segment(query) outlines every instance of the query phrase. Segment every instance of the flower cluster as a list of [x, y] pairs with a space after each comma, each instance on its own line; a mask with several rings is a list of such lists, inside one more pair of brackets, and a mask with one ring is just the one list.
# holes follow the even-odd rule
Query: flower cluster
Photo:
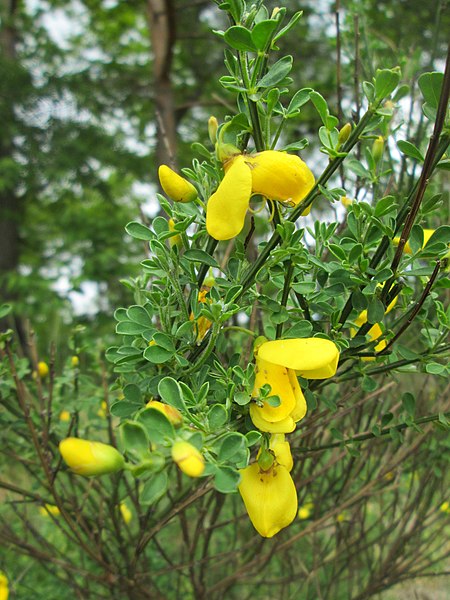
[[[271, 434], [268, 450], [261, 452], [257, 461], [241, 471], [241, 482], [239, 489], [251, 521], [260, 535], [270, 538], [291, 523], [297, 513], [297, 495], [295, 485], [290, 475], [293, 464], [289, 443], [284, 438], [284, 434], [294, 431], [297, 423], [305, 416], [307, 409], [306, 402], [300, 387], [297, 376], [309, 379], [323, 379], [331, 377], [335, 374], [339, 358], [339, 350], [333, 342], [320, 338], [278, 340], [265, 342], [255, 348], [256, 364], [256, 372], [253, 396], [255, 400], [250, 407], [250, 416], [255, 426], [262, 431]], [[269, 396], [261, 397], [262, 386], [270, 386]]]

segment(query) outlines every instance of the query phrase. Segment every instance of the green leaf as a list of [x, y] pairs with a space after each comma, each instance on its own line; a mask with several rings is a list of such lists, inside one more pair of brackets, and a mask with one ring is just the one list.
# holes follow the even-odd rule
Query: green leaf
[[381, 100], [387, 97], [394, 91], [398, 84], [400, 80], [400, 69], [401, 68], [397, 67], [393, 69], [379, 69], [376, 71], [375, 82], [375, 94], [376, 100]]
[[190, 249], [184, 253], [184, 258], [190, 261], [195, 262], [199, 262], [215, 268], [219, 268], [219, 266], [215, 260], [215, 259], [211, 257], [208, 253], [202, 250], [198, 249]]
[[242, 392], [236, 392], [234, 396], [234, 400], [238, 405], [243, 406], [249, 403], [251, 399], [250, 395], [248, 393]]
[[135, 322], [129, 321], [120, 321], [116, 326], [116, 333], [122, 335], [130, 335], [137, 336], [142, 334], [145, 328], [140, 324]]
[[263, 20], [256, 24], [253, 29], [251, 33], [251, 39], [254, 46], [259, 50], [264, 51], [269, 44], [274, 33], [278, 26], [278, 22], [274, 20]]
[[125, 230], [126, 230], [128, 234], [136, 239], [147, 241], [152, 240], [155, 236], [153, 232], [149, 228], [142, 224], [136, 221], [132, 221], [125, 226]]
[[297, 113], [298, 109], [310, 101], [310, 93], [313, 92], [312, 88], [303, 88], [295, 93], [289, 104], [287, 111], [287, 114]]
[[405, 140], [401, 140], [397, 142], [398, 148], [403, 154], [416, 160], [420, 162], [424, 162], [424, 157], [415, 145]]
[[402, 403], [403, 409], [407, 412], [409, 416], [414, 417], [415, 413], [416, 401], [415, 397], [413, 394], [409, 392], [405, 392], [402, 396]]
[[173, 426], [164, 414], [160, 411], [152, 407], [148, 407], [141, 411], [137, 417], [137, 421], [143, 426], [151, 442], [158, 444], [164, 443], [168, 439], [174, 439], [175, 435], [175, 431]]
[[215, 404], [209, 409], [207, 418], [208, 418], [209, 427], [212, 432], [214, 432], [224, 425], [228, 419], [228, 413], [225, 407], [221, 404]]
[[126, 451], [130, 452], [140, 459], [148, 457], [149, 453], [149, 440], [145, 428], [139, 423], [132, 421], [125, 421], [121, 426], [121, 432], [123, 444]]
[[153, 475], [152, 475], [151, 479], [145, 483], [140, 493], [139, 498], [141, 503], [145, 505], [155, 504], [165, 493], [167, 489], [168, 485], [168, 477], [166, 471], [162, 471]]
[[133, 416], [136, 412], [142, 408], [142, 404], [138, 404], [124, 400], [119, 400], [112, 403], [109, 408], [111, 415], [120, 418], [127, 418]]
[[170, 377], [165, 377], [159, 382], [158, 387], [158, 392], [161, 398], [168, 404], [182, 411], [186, 411], [186, 407], [184, 401], [180, 386], [176, 380]]
[[382, 302], [377, 298], [373, 298], [368, 305], [368, 322], [373, 324], [381, 322], [383, 319], [385, 311], [385, 308]]
[[442, 72], [429, 72], [421, 75], [418, 80], [419, 87], [421, 91], [426, 104], [427, 104], [432, 108], [437, 109], [442, 88], [444, 76]]
[[144, 307], [137, 305], [132, 305], [127, 310], [127, 315], [130, 320], [141, 325], [146, 328], [153, 328], [151, 317]]
[[258, 87], [266, 88], [274, 86], [280, 82], [288, 75], [292, 68], [293, 59], [292, 56], [285, 56], [274, 64], [269, 70], [257, 84], [257, 88]]
[[149, 346], [145, 349], [143, 354], [144, 358], [150, 362], [157, 364], [161, 364], [170, 360], [173, 356], [175, 352], [166, 349], [157, 345]]
[[242, 434], [236, 433], [229, 433], [223, 440], [220, 447], [218, 454], [218, 459], [221, 461], [226, 461], [235, 456], [243, 450], [247, 448], [247, 442], [246, 438]]
[[224, 37], [225, 41], [233, 48], [240, 51], [248, 51], [255, 52], [257, 49], [252, 39], [252, 36], [250, 31], [244, 27], [237, 25], [231, 27], [225, 32]]
[[310, 98], [314, 105], [324, 125], [327, 126], [327, 120], [329, 113], [328, 107], [326, 101], [321, 94], [313, 90], [310, 94]]
[[391, 195], [381, 198], [376, 204], [374, 214], [376, 217], [380, 217], [390, 213], [396, 210], [395, 198]]
[[221, 466], [217, 468], [214, 479], [214, 486], [216, 490], [222, 493], [232, 493], [236, 491], [240, 481], [240, 475], [238, 471], [228, 466]]
[[293, 16], [287, 25], [279, 31], [277, 35], [275, 36], [274, 41], [275, 42], [287, 33], [294, 27], [301, 17], [303, 13], [303, 11], [297, 11]]
[[432, 234], [427, 243], [425, 247], [426, 248], [433, 246], [435, 244], [442, 243], [446, 245], [446, 246], [450, 244], [450, 226], [445, 225], [440, 227]]
[[0, 319], [4, 318], [5, 317], [11, 312], [12, 308], [13, 307], [9, 304], [4, 304], [0, 306]]
[[430, 374], [439, 375], [446, 373], [446, 367], [443, 365], [439, 363], [435, 362], [430, 362], [432, 363], [428, 363], [425, 367], [426, 372]]
[[141, 406], [143, 402], [142, 395], [140, 388], [135, 384], [127, 384], [123, 390], [123, 394], [126, 400], [132, 402]]
[[347, 255], [344, 249], [339, 246], [335, 244], [330, 243], [328, 246], [330, 251], [335, 257], [344, 262], [347, 259]]
[[262, 435], [259, 431], [253, 430], [246, 434], [246, 442], [248, 447], [250, 447], [260, 441]]

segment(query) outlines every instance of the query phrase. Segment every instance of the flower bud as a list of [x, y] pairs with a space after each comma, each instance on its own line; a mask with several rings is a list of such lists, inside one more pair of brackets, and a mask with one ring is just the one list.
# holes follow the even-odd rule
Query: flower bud
[[177, 441], [172, 447], [172, 457], [174, 461], [180, 469], [182, 471], [187, 475], [191, 477], [199, 477], [203, 474], [205, 466], [204, 459], [200, 452], [190, 443], [183, 441]]
[[198, 194], [196, 188], [191, 183], [171, 169], [171, 168], [166, 165], [161, 165], [158, 171], [161, 187], [167, 195], [170, 198], [175, 202], [179, 202], [184, 203], [192, 201], [196, 199]]
[[0, 572], [0, 600], [8, 600], [9, 594], [9, 585], [8, 580], [5, 574], [1, 571]]
[[218, 122], [216, 117], [212, 116], [211, 115], [208, 121], [208, 132], [209, 138], [212, 144], [215, 144], [217, 140]]
[[378, 163], [381, 159], [383, 155], [384, 149], [384, 140], [383, 136], [378, 136], [373, 143], [372, 150], [372, 156], [376, 163]]
[[146, 407], [155, 409], [159, 411], [164, 414], [169, 421], [176, 427], [181, 425], [183, 421], [183, 416], [176, 408], [169, 405], [156, 400], [151, 399], [146, 405]]
[[49, 368], [46, 362], [40, 361], [42, 362], [38, 362], [37, 368], [38, 374], [41, 379], [44, 379], [49, 373]]
[[[168, 238], [170, 247], [172, 248], [176, 246], [176, 247], [181, 248], [182, 244], [181, 236], [178, 234]], [[168, 227], [170, 232], [175, 232], [175, 222], [171, 217], [168, 222]]]
[[[60, 511], [58, 507], [55, 505], [49, 504], [45, 504], [44, 506], [39, 508], [39, 513], [43, 516], [47, 517], [50, 515], [55, 517], [60, 515]], [[0, 594], [0, 598], [1, 600], [1, 596]]]
[[341, 198], [341, 202], [345, 208], [349, 208], [353, 202], [353, 200], [352, 199], [347, 197], [348, 196], [342, 196]]
[[74, 368], [79, 366], [79, 357], [75, 355], [71, 357], [71, 364]]
[[59, 416], [59, 420], [63, 422], [67, 422], [70, 421], [71, 417], [71, 415], [69, 411], [65, 410], [62, 410]]
[[311, 516], [314, 506], [312, 502], [307, 502], [299, 507], [298, 514], [298, 518], [301, 520], [305, 520], [307, 519]]
[[123, 521], [127, 524], [132, 520], [132, 516], [133, 516], [131, 511], [128, 507], [126, 503], [127, 502], [122, 501], [119, 506], [120, 511]]
[[60, 452], [65, 462], [71, 469], [75, 473], [86, 476], [93, 476], [116, 472], [124, 468], [125, 462], [123, 456], [112, 446], [102, 443], [70, 437], [61, 441], [59, 445]]
[[339, 132], [338, 139], [339, 144], [341, 145], [347, 141], [350, 135], [352, 130], [352, 126], [350, 123], [346, 123], [341, 129]]

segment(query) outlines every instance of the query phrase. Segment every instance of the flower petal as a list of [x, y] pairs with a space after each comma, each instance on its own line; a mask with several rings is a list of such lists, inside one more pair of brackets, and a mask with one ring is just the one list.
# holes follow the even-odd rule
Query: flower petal
[[293, 390], [296, 403], [294, 408], [290, 415], [291, 418], [296, 422], [300, 421], [306, 415], [307, 409], [307, 404], [299, 384], [295, 371], [289, 369], [288, 371], [289, 377]]
[[268, 538], [272, 537], [282, 529], [290, 524], [296, 516], [298, 504], [296, 488], [292, 479], [287, 469], [280, 465], [273, 467], [267, 471], [262, 471], [257, 462], [240, 471], [241, 480], [239, 491], [242, 497], [251, 522], [260, 535]]
[[297, 205], [308, 193], [314, 185], [315, 181], [313, 174], [304, 162], [297, 156], [278, 151], [268, 150], [255, 155], [246, 157], [246, 162], [250, 166], [252, 175], [252, 191], [271, 199], [286, 202], [293, 206]]
[[250, 405], [249, 413], [253, 423], [260, 431], [274, 433], [290, 433], [294, 431], [296, 427], [296, 424], [294, 420], [291, 416], [286, 417], [286, 418], [276, 422], [272, 422], [267, 420], [262, 416], [261, 412], [257, 410], [259, 407], [253, 401]]
[[263, 418], [270, 421], [279, 421], [287, 417], [295, 407], [296, 401], [288, 371], [285, 367], [262, 360], [258, 355], [256, 358], [256, 373], [253, 397], [258, 397], [260, 389], [263, 385], [268, 384], [271, 386], [271, 391], [269, 396], [278, 396], [280, 400], [280, 404], [276, 407], [271, 406], [266, 400], [263, 407], [256, 406], [256, 408]]
[[308, 379], [323, 379], [328, 378], [334, 375], [336, 371], [339, 358], [339, 351], [336, 345], [332, 341], [320, 338], [305, 338], [301, 339], [291, 339], [270, 341], [262, 344], [258, 350], [258, 357], [266, 361], [281, 365], [296, 371], [298, 375]]
[[206, 226], [208, 233], [217, 240], [226, 240], [231, 239], [239, 234], [244, 225], [246, 212], [248, 210], [251, 192], [252, 179], [250, 169], [246, 164], [243, 156], [238, 156], [226, 173], [216, 192], [210, 197], [207, 205]]

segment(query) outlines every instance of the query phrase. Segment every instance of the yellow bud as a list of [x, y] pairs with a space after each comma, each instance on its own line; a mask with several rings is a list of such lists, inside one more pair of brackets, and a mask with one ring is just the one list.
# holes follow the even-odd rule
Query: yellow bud
[[172, 447], [172, 457], [174, 461], [185, 474], [191, 477], [199, 477], [203, 474], [205, 466], [204, 459], [200, 452], [190, 443], [183, 441], [177, 441]]
[[97, 416], [102, 417], [100, 418], [105, 418], [107, 417], [108, 407], [107, 403], [104, 401], [102, 401], [100, 409], [97, 412]]
[[218, 122], [216, 117], [212, 116], [211, 115], [208, 121], [208, 132], [209, 138], [212, 144], [215, 144], [217, 140]]
[[60, 452], [65, 462], [75, 473], [86, 476], [93, 476], [116, 472], [124, 468], [125, 462], [123, 456], [112, 446], [102, 443], [70, 437], [65, 439], [60, 442], [59, 447]]
[[214, 286], [216, 282], [212, 272], [212, 270], [210, 270], [208, 275], [205, 279], [203, 285], [209, 288], [213, 287]]
[[447, 501], [445, 501], [440, 505], [439, 510], [442, 512], [446, 513], [450, 513], [450, 503]]
[[354, 201], [346, 196], [342, 196], [341, 198], [341, 202], [345, 208], [349, 208], [353, 202]]
[[8, 580], [5, 574], [1, 571], [0, 572], [0, 600], [8, 600], [9, 592], [9, 585]]
[[128, 507], [126, 503], [127, 502], [122, 501], [119, 506], [121, 515], [124, 522], [127, 524], [132, 520], [132, 516], [133, 516], [131, 511]]
[[[178, 234], [168, 238], [170, 247], [172, 248], [176, 246], [176, 247], [181, 248], [182, 246], [182, 241], [181, 236]], [[174, 221], [171, 217], [168, 222], [169, 231], [171, 232], [175, 232], [175, 223]]]
[[49, 504], [45, 504], [44, 506], [39, 508], [39, 512], [41, 515], [46, 517], [50, 515], [55, 516], [55, 517], [60, 515], [60, 511], [58, 507], [55, 505]]
[[383, 155], [384, 149], [384, 140], [383, 136], [378, 136], [373, 143], [372, 150], [372, 155], [376, 163], [378, 163], [381, 159]]
[[71, 363], [73, 367], [77, 367], [79, 364], [79, 357], [75, 355], [71, 357]]
[[343, 513], [339, 513], [336, 517], [336, 521], [340, 523], [344, 522], [346, 519], [346, 515], [343, 511]]
[[63, 422], [67, 422], [70, 421], [71, 417], [71, 415], [69, 411], [65, 410], [62, 410], [59, 416], [59, 420]]
[[176, 427], [181, 425], [183, 421], [183, 416], [176, 408], [158, 401], [151, 399], [146, 405], [146, 407], [153, 408], [159, 411], [164, 414], [171, 423]]
[[171, 168], [166, 165], [161, 165], [158, 171], [160, 182], [162, 188], [169, 198], [176, 202], [186, 203], [195, 200], [198, 196], [196, 188], [191, 183], [171, 169]]
[[41, 379], [44, 379], [49, 373], [49, 368], [46, 362], [40, 361], [42, 362], [38, 362], [37, 368], [38, 374]]
[[348, 139], [350, 135], [352, 130], [352, 126], [350, 123], [346, 123], [341, 129], [339, 132], [338, 138], [339, 144], [341, 144], [345, 143]]
[[298, 512], [298, 517], [300, 520], [304, 520], [309, 519], [313, 511], [314, 506], [312, 502], [308, 502], [300, 506]]

